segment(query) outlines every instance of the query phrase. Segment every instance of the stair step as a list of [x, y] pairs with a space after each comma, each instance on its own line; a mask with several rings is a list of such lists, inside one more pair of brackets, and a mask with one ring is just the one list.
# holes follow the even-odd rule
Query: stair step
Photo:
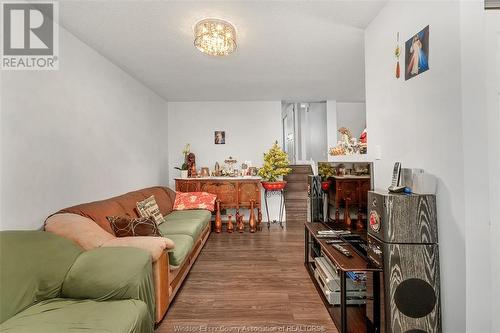
[[291, 182], [287, 183], [286, 191], [289, 192], [299, 191], [302, 192], [307, 192], [308, 186], [308, 184], [303, 182]]
[[306, 205], [307, 203], [307, 198], [285, 198], [286, 202], [286, 203], [295, 204], [302, 204]]
[[307, 200], [308, 196], [307, 197], [307, 193], [293, 192], [295, 193], [286, 193], [285, 196], [285, 200]]
[[304, 221], [304, 223], [307, 219], [307, 214], [287, 214], [286, 217], [287, 222], [290, 221]]
[[302, 209], [307, 207], [307, 202], [285, 202], [285, 206], [294, 209], [296, 209], [291, 207], [297, 207], [297, 209]]
[[308, 182], [308, 175], [306, 174], [290, 174], [284, 177], [285, 182], [286, 181], [289, 182], [302, 182], [307, 184]]
[[312, 174], [312, 169], [310, 165], [291, 165], [292, 172], [283, 178], [288, 182], [285, 193], [284, 192], [286, 215], [287, 221], [296, 221], [298, 222], [305, 221], [307, 217], [307, 208], [308, 196], [307, 192], [308, 188], [308, 176]]
[[292, 173], [301, 173], [312, 174], [312, 169], [310, 165], [290, 165], [291, 170], [292, 168]]

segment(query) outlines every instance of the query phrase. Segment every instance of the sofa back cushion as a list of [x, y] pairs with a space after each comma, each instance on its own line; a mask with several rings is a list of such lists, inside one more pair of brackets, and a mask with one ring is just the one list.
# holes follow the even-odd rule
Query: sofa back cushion
[[78, 246], [71, 241], [50, 233], [42, 231], [0, 231], [0, 324], [32, 304], [42, 300], [54, 298], [60, 295], [63, 281], [71, 266], [82, 251]]
[[139, 217], [136, 206], [136, 203], [145, 199], [153, 195], [160, 209], [161, 215], [167, 215], [172, 211], [173, 203], [175, 199], [175, 192], [165, 187], [156, 186], [127, 193], [119, 196], [104, 200], [86, 203], [63, 209], [58, 213], [71, 213], [80, 215], [89, 218], [95, 222], [105, 230], [113, 235], [113, 231], [107, 219], [110, 216], [125, 216], [134, 218]]

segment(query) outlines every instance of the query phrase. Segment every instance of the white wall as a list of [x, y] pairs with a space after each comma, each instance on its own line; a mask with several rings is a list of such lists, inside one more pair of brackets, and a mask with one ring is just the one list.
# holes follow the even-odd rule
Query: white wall
[[295, 103], [295, 116], [296, 120], [295, 135], [297, 139], [295, 159], [296, 163], [301, 163], [305, 161], [325, 161], [327, 158], [328, 147], [327, 112], [327, 107], [326, 102], [310, 102], [306, 103]]
[[337, 109], [336, 111], [337, 106], [337, 102], [334, 100], [329, 100], [326, 102], [327, 118], [327, 146], [328, 150], [333, 147], [337, 145], [338, 140], [337, 133]]
[[328, 157], [327, 155], [328, 151], [327, 132], [327, 117], [326, 102], [321, 102], [319, 103], [309, 103], [309, 107], [305, 113], [306, 122], [306, 130], [303, 134], [305, 135], [306, 149], [305, 160], [312, 160], [316, 162], [322, 161], [326, 161]]
[[[263, 153], [267, 151], [276, 140], [281, 144], [282, 138], [281, 109], [281, 101], [265, 101], [261, 102], [168, 102], [168, 142], [170, 181], [170, 185], [174, 186], [174, 179], [180, 173], [172, 168], [182, 165], [183, 159], [182, 151], [187, 142], [191, 144], [191, 151], [196, 154], [196, 162], [197, 168], [208, 167], [213, 171], [216, 160], [223, 167], [224, 160], [231, 156], [236, 159], [239, 169], [243, 161], [250, 160], [254, 166], [260, 167], [263, 162]], [[217, 129], [226, 131], [226, 145], [214, 145], [214, 133]], [[273, 204], [273, 209], [270, 213], [273, 219], [275, 209]]]
[[[500, 333], [500, 296], [500, 261], [498, 257], [500, 250], [500, 216], [498, 213], [498, 204], [500, 201], [500, 148], [498, 136], [500, 132], [500, 11], [496, 10], [491, 10], [486, 13], [485, 21], [486, 23], [486, 31], [484, 41], [486, 61], [483, 68], [486, 74], [486, 107], [488, 114], [489, 152], [490, 196], [490, 218], [491, 230], [490, 234], [491, 272], [491, 285], [492, 289], [491, 296], [491, 307], [489, 314], [492, 319], [492, 332], [496, 333]], [[480, 48], [477, 52], [481, 52]]]
[[[492, 37], [485, 34], [486, 20], [483, 1], [461, 1], [460, 12], [462, 98], [463, 144], [466, 244], [466, 264], [467, 332], [492, 332], [492, 318], [497, 317], [499, 312], [492, 312], [492, 287], [498, 284], [498, 280], [492, 284], [494, 275], [491, 263], [499, 261], [497, 255], [490, 251], [490, 242], [491, 226], [488, 195], [490, 194], [489, 187], [495, 188], [493, 181], [489, 176], [498, 173], [498, 168], [489, 171], [492, 166], [489, 162], [489, 152], [497, 151], [493, 156], [499, 156], [498, 140], [493, 136], [489, 137], [490, 121], [494, 124], [494, 120], [490, 119], [486, 105], [486, 73], [496, 73], [496, 61], [485, 61], [489, 57], [500, 56], [496, 50], [496, 35], [500, 30], [492, 30]], [[497, 243], [499, 238], [491, 238], [492, 242]], [[491, 89], [498, 88], [492, 85]], [[495, 131], [496, 138], [499, 133]], [[494, 94], [499, 94], [497, 89]], [[496, 110], [498, 115], [498, 104]]]
[[282, 119], [284, 147], [284, 151], [288, 154], [288, 158], [290, 162], [295, 162], [295, 120], [293, 107], [293, 103], [282, 103]]
[[[466, 297], [464, 179], [460, 71], [460, 10], [458, 2], [438, 1], [434, 2], [412, 1], [388, 2], [366, 30], [365, 35], [366, 101], [369, 151], [377, 145], [381, 147], [382, 159], [374, 163], [374, 179], [376, 188], [387, 188], [390, 182], [392, 168], [395, 161], [401, 161], [404, 167], [419, 167], [438, 177], [438, 191], [437, 195], [442, 294], [443, 331], [451, 333], [464, 332], [466, 323]], [[404, 76], [398, 80], [394, 77], [395, 61], [393, 54], [397, 32], [399, 31], [402, 43], [429, 24], [430, 26], [430, 70], [405, 82]], [[483, 297], [488, 290], [483, 288]]]
[[[366, 127], [366, 112], [365, 103], [343, 103], [337, 102], [336, 110], [337, 116], [337, 128], [345, 127], [349, 129], [354, 137], [359, 139], [362, 132]], [[337, 141], [341, 139], [340, 134], [336, 129], [337, 135]]]
[[60, 71], [3, 71], [1, 90], [1, 229], [26, 229], [39, 228], [47, 215], [61, 208], [87, 201], [101, 199], [151, 185], [166, 184], [168, 179], [167, 158], [167, 103], [144, 86], [70, 34], [60, 28]]

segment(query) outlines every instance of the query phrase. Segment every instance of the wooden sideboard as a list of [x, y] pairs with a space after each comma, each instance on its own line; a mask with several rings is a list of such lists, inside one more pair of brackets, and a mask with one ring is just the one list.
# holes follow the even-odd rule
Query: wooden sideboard
[[[357, 227], [362, 229], [362, 213], [366, 208], [368, 191], [371, 189], [371, 178], [369, 175], [365, 176], [359, 176], [348, 175], [344, 176], [333, 176], [334, 184], [335, 185], [330, 187], [330, 199], [334, 202], [329, 202], [335, 205], [335, 222], [340, 223], [340, 208], [342, 204], [345, 209], [353, 206], [357, 207]], [[351, 224], [350, 219], [348, 214], [344, 214], [348, 221], [344, 217], [344, 223]]]
[[259, 230], [262, 222], [261, 202], [260, 177], [208, 177], [204, 178], [176, 178], [175, 183], [176, 191], [183, 192], [206, 192], [216, 194], [220, 205], [220, 209], [236, 209], [236, 218], [239, 218], [239, 209], [250, 209], [253, 201], [253, 206], [257, 209], [258, 223]]

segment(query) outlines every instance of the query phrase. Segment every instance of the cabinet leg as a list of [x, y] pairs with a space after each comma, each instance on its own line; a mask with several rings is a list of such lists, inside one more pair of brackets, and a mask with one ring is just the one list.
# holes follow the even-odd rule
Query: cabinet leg
[[340, 215], [339, 208], [337, 205], [335, 213], [335, 222], [338, 223], [339, 223]]

